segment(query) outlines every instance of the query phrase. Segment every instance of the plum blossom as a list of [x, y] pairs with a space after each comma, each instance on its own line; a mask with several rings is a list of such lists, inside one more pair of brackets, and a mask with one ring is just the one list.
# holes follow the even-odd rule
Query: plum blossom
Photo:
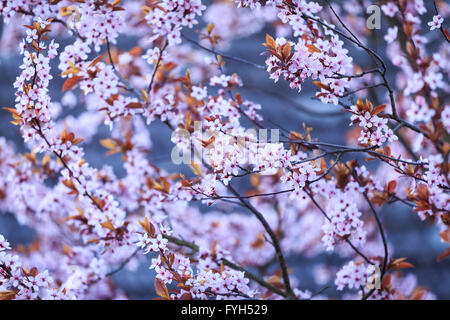
[[372, 273], [365, 263], [356, 263], [351, 261], [342, 267], [337, 273], [335, 283], [337, 287], [337, 290], [343, 290], [344, 287], [352, 288], [356, 288], [365, 287], [368, 279], [368, 276]]
[[380, 146], [385, 143], [395, 141], [398, 139], [392, 130], [387, 125], [388, 121], [386, 118], [376, 115], [374, 115], [366, 109], [362, 108], [362, 101], [358, 101], [358, 103], [350, 108], [350, 112], [352, 113], [350, 126], [356, 123], [358, 123], [361, 128], [362, 126], [361, 134], [358, 140], [361, 144], [370, 145]]
[[394, 17], [395, 15], [399, 10], [396, 4], [392, 2], [387, 2], [386, 4], [381, 6], [381, 8], [384, 14], [390, 17]]
[[429, 22], [428, 21], [428, 26], [430, 26], [430, 29], [431, 31], [435, 29], [440, 29], [442, 24], [444, 21], [443, 17], [442, 17], [439, 15], [435, 15], [434, 17], [433, 15], [433, 20]]
[[396, 40], [398, 31], [398, 28], [399, 27], [395, 26], [391, 28], [388, 28], [387, 33], [384, 38], [385, 39], [387, 43], [391, 43]]
[[[330, 252], [334, 247], [344, 239], [352, 241], [354, 245], [359, 246], [363, 245], [366, 240], [366, 232], [363, 228], [363, 222], [361, 219], [361, 213], [354, 202], [339, 191], [336, 196], [333, 197], [327, 210], [329, 219], [326, 219], [325, 223], [322, 228], [324, 235], [322, 238], [323, 243]], [[361, 191], [357, 185], [356, 190]]]
[[11, 249], [11, 248], [8, 242], [4, 237], [4, 236], [0, 234], [0, 251], [3, 251]]
[[152, 28], [153, 33], [157, 36], [168, 36], [168, 40], [170, 44], [177, 44], [181, 43], [181, 28], [186, 27], [191, 28], [198, 23], [197, 16], [201, 16], [203, 11], [207, 8], [202, 4], [201, 0], [179, 0], [175, 1], [169, 0], [163, 0], [155, 9], [149, 10], [145, 17], [146, 21]]
[[[0, 299], [122, 299], [128, 297], [111, 275], [125, 268], [133, 274], [141, 263], [147, 263], [157, 296], [163, 299], [334, 299], [334, 292], [324, 291], [318, 296], [294, 271], [297, 256], [313, 261], [313, 280], [322, 287], [330, 281], [338, 266], [333, 261], [345, 260], [334, 280], [337, 290], [350, 289], [341, 297], [355, 299], [428, 299], [436, 296], [419, 286], [415, 276], [398, 270], [409, 265], [392, 250], [396, 243], [381, 211], [408, 210], [438, 227], [438, 238], [448, 243], [449, 218], [448, 133], [450, 129], [450, 109], [446, 98], [449, 50], [442, 35], [434, 38], [424, 28], [425, 1], [384, 1], [380, 6], [391, 24], [381, 48], [372, 49], [364, 10], [356, 0], [322, 6], [316, 1], [247, 0], [221, 1], [179, 0], [144, 1], [48, 1], [24, 0], [0, 2], [0, 13], [4, 21], [0, 51], [4, 55], [21, 54], [17, 68], [13, 103], [5, 108], [10, 114], [11, 127], [16, 125], [25, 145], [16, 148], [6, 137], [0, 137], [0, 212], [9, 212], [18, 223], [33, 229], [33, 243], [15, 248], [0, 234]], [[228, 49], [251, 35], [259, 41], [245, 57], [234, 56]], [[293, 90], [282, 91], [254, 88], [264, 77], [285, 83]], [[432, 30], [441, 27], [448, 10], [444, 5], [429, 25]], [[183, 159], [175, 168], [176, 152], [160, 154], [170, 139]], [[260, 30], [274, 30], [261, 46]], [[264, 51], [266, 58], [262, 65], [251, 53]], [[337, 257], [315, 264], [316, 257], [323, 254]], [[379, 282], [381, 287], [371, 292], [366, 286]], [[339, 125], [349, 120], [354, 127], [347, 129]], [[316, 100], [303, 108], [304, 98]], [[103, 148], [104, 152], [92, 153], [93, 148]], [[397, 219], [415, 219], [412, 214]], [[331, 120], [331, 114], [344, 117]], [[382, 267], [383, 279], [377, 278]]]
[[206, 87], [202, 88], [201, 87], [193, 86], [191, 96], [196, 99], [200, 101], [206, 98], [207, 96], [207, 89]]

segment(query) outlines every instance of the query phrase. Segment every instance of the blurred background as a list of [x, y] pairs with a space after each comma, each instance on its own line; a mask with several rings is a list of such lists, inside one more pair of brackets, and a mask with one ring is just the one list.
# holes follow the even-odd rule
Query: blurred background
[[[312, 99], [314, 91], [310, 82], [304, 84], [301, 94], [291, 89], [282, 79], [276, 84], [270, 80], [266, 71], [245, 64], [228, 61], [225, 67], [228, 74], [235, 72], [242, 77], [244, 87], [240, 91], [243, 98], [262, 105], [262, 113], [266, 128], [276, 128], [278, 125], [289, 130], [300, 130], [303, 122], [313, 129], [312, 135], [323, 142], [344, 144], [350, 116], [339, 107], [326, 105]], [[412, 272], [418, 277], [419, 284], [428, 288], [440, 299], [450, 299], [450, 258], [437, 264], [436, 259], [446, 246], [440, 242], [438, 229], [422, 221], [408, 207], [396, 204], [384, 206], [381, 216], [389, 241], [394, 249], [395, 257], [406, 257], [416, 267], [405, 273]], [[300, 280], [300, 288], [310, 290], [314, 293], [326, 286], [331, 286], [323, 293], [332, 297], [338, 297], [340, 293], [334, 290], [333, 278], [319, 286], [313, 281], [312, 266], [318, 263], [331, 264], [339, 268], [345, 262], [332, 254], [325, 254], [312, 259], [300, 257], [290, 257], [287, 262]], [[154, 272], [147, 269], [151, 257], [147, 256], [140, 266], [137, 272], [121, 271], [114, 276], [117, 285], [123, 289], [131, 298], [142, 299], [154, 297]], [[149, 157], [152, 162], [170, 172], [184, 172], [186, 168], [174, 165], [170, 159], [170, 152], [173, 146], [170, 140], [170, 131], [159, 122], [153, 122], [149, 129], [153, 145], [153, 152]], [[13, 83], [19, 72], [18, 66], [22, 63], [19, 55], [0, 56], [0, 107], [14, 107], [14, 92]], [[264, 51], [262, 44], [266, 33], [274, 33], [273, 28], [266, 28], [248, 38], [235, 40], [226, 52], [231, 55], [244, 58], [255, 63], [264, 64], [264, 56], [259, 55]], [[93, 166], [98, 168], [107, 163], [114, 167], [116, 174], [120, 175], [122, 172], [120, 155], [105, 157], [105, 150], [97, 141], [109, 135], [109, 129], [103, 125], [90, 144], [82, 144], [85, 149], [87, 161]], [[33, 230], [20, 225], [9, 212], [0, 213], [0, 232], [15, 246], [20, 244], [27, 245], [33, 240]], [[0, 109], [0, 135], [15, 143], [17, 152], [25, 151], [17, 126], [10, 124], [10, 113]], [[54, 79], [50, 83], [51, 90], [50, 94], [55, 102], [62, 98], [61, 90], [62, 83], [55, 64], [53, 70]], [[351, 48], [352, 56], [357, 57], [359, 65], [370, 65], [371, 62], [364, 53], [347, 44], [347, 48]], [[130, 49], [136, 45], [136, 38], [120, 38], [118, 46], [123, 50]], [[383, 30], [373, 30], [375, 39], [372, 47], [376, 48], [377, 40], [383, 41]], [[73, 114], [79, 114], [84, 109], [81, 105], [68, 111]], [[197, 33], [191, 31], [185, 33], [189, 38], [197, 39]], [[243, 191], [246, 187], [245, 182], [240, 187]], [[62, 48], [67, 41], [60, 41]]]

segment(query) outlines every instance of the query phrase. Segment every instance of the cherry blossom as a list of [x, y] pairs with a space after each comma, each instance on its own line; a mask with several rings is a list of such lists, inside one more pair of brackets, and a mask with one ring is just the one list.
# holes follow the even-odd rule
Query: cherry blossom
[[397, 37], [398, 31], [398, 27], [396, 26], [392, 27], [394, 28], [389, 28], [387, 33], [384, 38], [387, 41], [385, 42], [392, 43]]
[[442, 24], [444, 21], [444, 19], [439, 15], [435, 15], [434, 17], [433, 15], [433, 20], [429, 22], [428, 23], [429, 27], [430, 25], [430, 30], [439, 29], [440, 29]]
[[[364, 0], [321, 4], [315, 1], [247, 0], [223, 1], [178, 0], [144, 1], [7, 1], [0, 2], [0, 10], [4, 23], [0, 51], [1, 55], [20, 55], [10, 106], [5, 106], [13, 128], [14, 124], [25, 145], [17, 146], [0, 136], [0, 210], [33, 230], [33, 243], [17, 247], [8, 230], [0, 238], [0, 299], [122, 299], [128, 297], [112, 276], [127, 268], [133, 275], [140, 263], [148, 264], [147, 276], [155, 283], [156, 296], [163, 300], [200, 299], [431, 299], [437, 296], [420, 286], [408, 257], [398, 257], [385, 212], [395, 216], [399, 209], [412, 213], [406, 216], [436, 227], [429, 234], [448, 246], [450, 201], [447, 138], [450, 130], [448, 33], [441, 27], [450, 9], [445, 3], [431, 9], [438, 11], [428, 26], [441, 32], [429, 33], [424, 18], [431, 7], [426, 1], [382, 1], [382, 32], [367, 30]], [[299, 257], [315, 261], [311, 270], [319, 295], [294, 271]], [[261, 44], [247, 51], [265, 54], [265, 60], [233, 56], [235, 46], [251, 37]], [[250, 93], [257, 80], [267, 80], [279, 102], [271, 109], [265, 87], [257, 94]], [[286, 107], [292, 120], [277, 124], [270, 116], [270, 109], [284, 116], [277, 108]], [[371, 45], [376, 34], [383, 36], [380, 49]], [[324, 123], [319, 129], [310, 126], [310, 116]], [[160, 145], [173, 147], [171, 154], [160, 154]], [[94, 146], [105, 149], [104, 157], [92, 151]], [[284, 84], [291, 95], [275, 93]], [[328, 121], [331, 114], [342, 116], [339, 121]], [[315, 101], [306, 107], [297, 101]], [[243, 64], [256, 73], [246, 74]], [[297, 111], [309, 114], [295, 119]], [[448, 249], [436, 259], [448, 257]], [[339, 294], [326, 288], [334, 285]], [[337, 259], [325, 259], [332, 253]]]

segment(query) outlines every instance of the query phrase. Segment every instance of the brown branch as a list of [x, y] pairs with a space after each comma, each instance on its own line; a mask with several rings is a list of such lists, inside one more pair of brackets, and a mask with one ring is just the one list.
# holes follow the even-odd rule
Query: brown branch
[[[283, 297], [288, 298], [289, 296], [284, 292], [270, 284], [261, 278], [240, 266], [239, 266], [232, 262], [224, 258], [221, 259], [223, 264], [235, 270], [239, 271], [244, 272], [246, 277], [256, 282], [267, 289]], [[196, 244], [192, 242], [186, 241], [172, 236], [164, 235], [165, 238], [170, 242], [180, 246], [188, 247], [194, 252], [198, 252], [200, 248]]]
[[233, 193], [237, 197], [244, 207], [245, 207], [254, 214], [257, 219], [261, 222], [266, 231], [269, 235], [272, 243], [274, 247], [281, 271], [283, 280], [285, 285], [286, 292], [289, 298], [294, 298], [296, 297], [291, 287], [290, 282], [289, 275], [286, 262], [284, 257], [277, 237], [264, 217], [249, 201], [244, 198], [229, 184], [227, 187], [229, 191]]
[[266, 69], [265, 65], [260, 65], [249, 61], [239, 57], [232, 56], [219, 52], [214, 49], [211, 49], [206, 47], [202, 45], [198, 42], [192, 39], [187, 37], [183, 34], [180, 36], [186, 40], [192, 43], [196, 46], [215, 55], [219, 55], [226, 59], [246, 64], [255, 67], [259, 69]]
[[158, 57], [157, 61], [152, 74], [150, 82], [147, 89], [147, 92], [149, 95], [152, 89], [155, 77], [157, 72], [160, 65], [161, 60], [164, 52], [168, 45], [168, 40], [166, 40], [164, 44], [160, 50], [160, 53]]

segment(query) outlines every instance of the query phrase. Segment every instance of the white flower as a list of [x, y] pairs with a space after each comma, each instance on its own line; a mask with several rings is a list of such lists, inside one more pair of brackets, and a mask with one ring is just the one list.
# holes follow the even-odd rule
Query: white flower
[[0, 234], [0, 251], [8, 250], [11, 249], [11, 248], [8, 242], [4, 237], [4, 236]]
[[430, 30], [439, 29], [440, 29], [442, 24], [444, 20], [440, 15], [435, 15], [432, 21], [428, 22], [429, 27], [430, 25]]
[[200, 88], [202, 87], [193, 86], [191, 96], [197, 100], [201, 101], [207, 97], [207, 89], [206, 87]]
[[392, 43], [397, 37], [398, 32], [398, 28], [399, 27], [395, 26], [392, 28], [388, 28], [387, 33], [384, 38], [387, 43]]

